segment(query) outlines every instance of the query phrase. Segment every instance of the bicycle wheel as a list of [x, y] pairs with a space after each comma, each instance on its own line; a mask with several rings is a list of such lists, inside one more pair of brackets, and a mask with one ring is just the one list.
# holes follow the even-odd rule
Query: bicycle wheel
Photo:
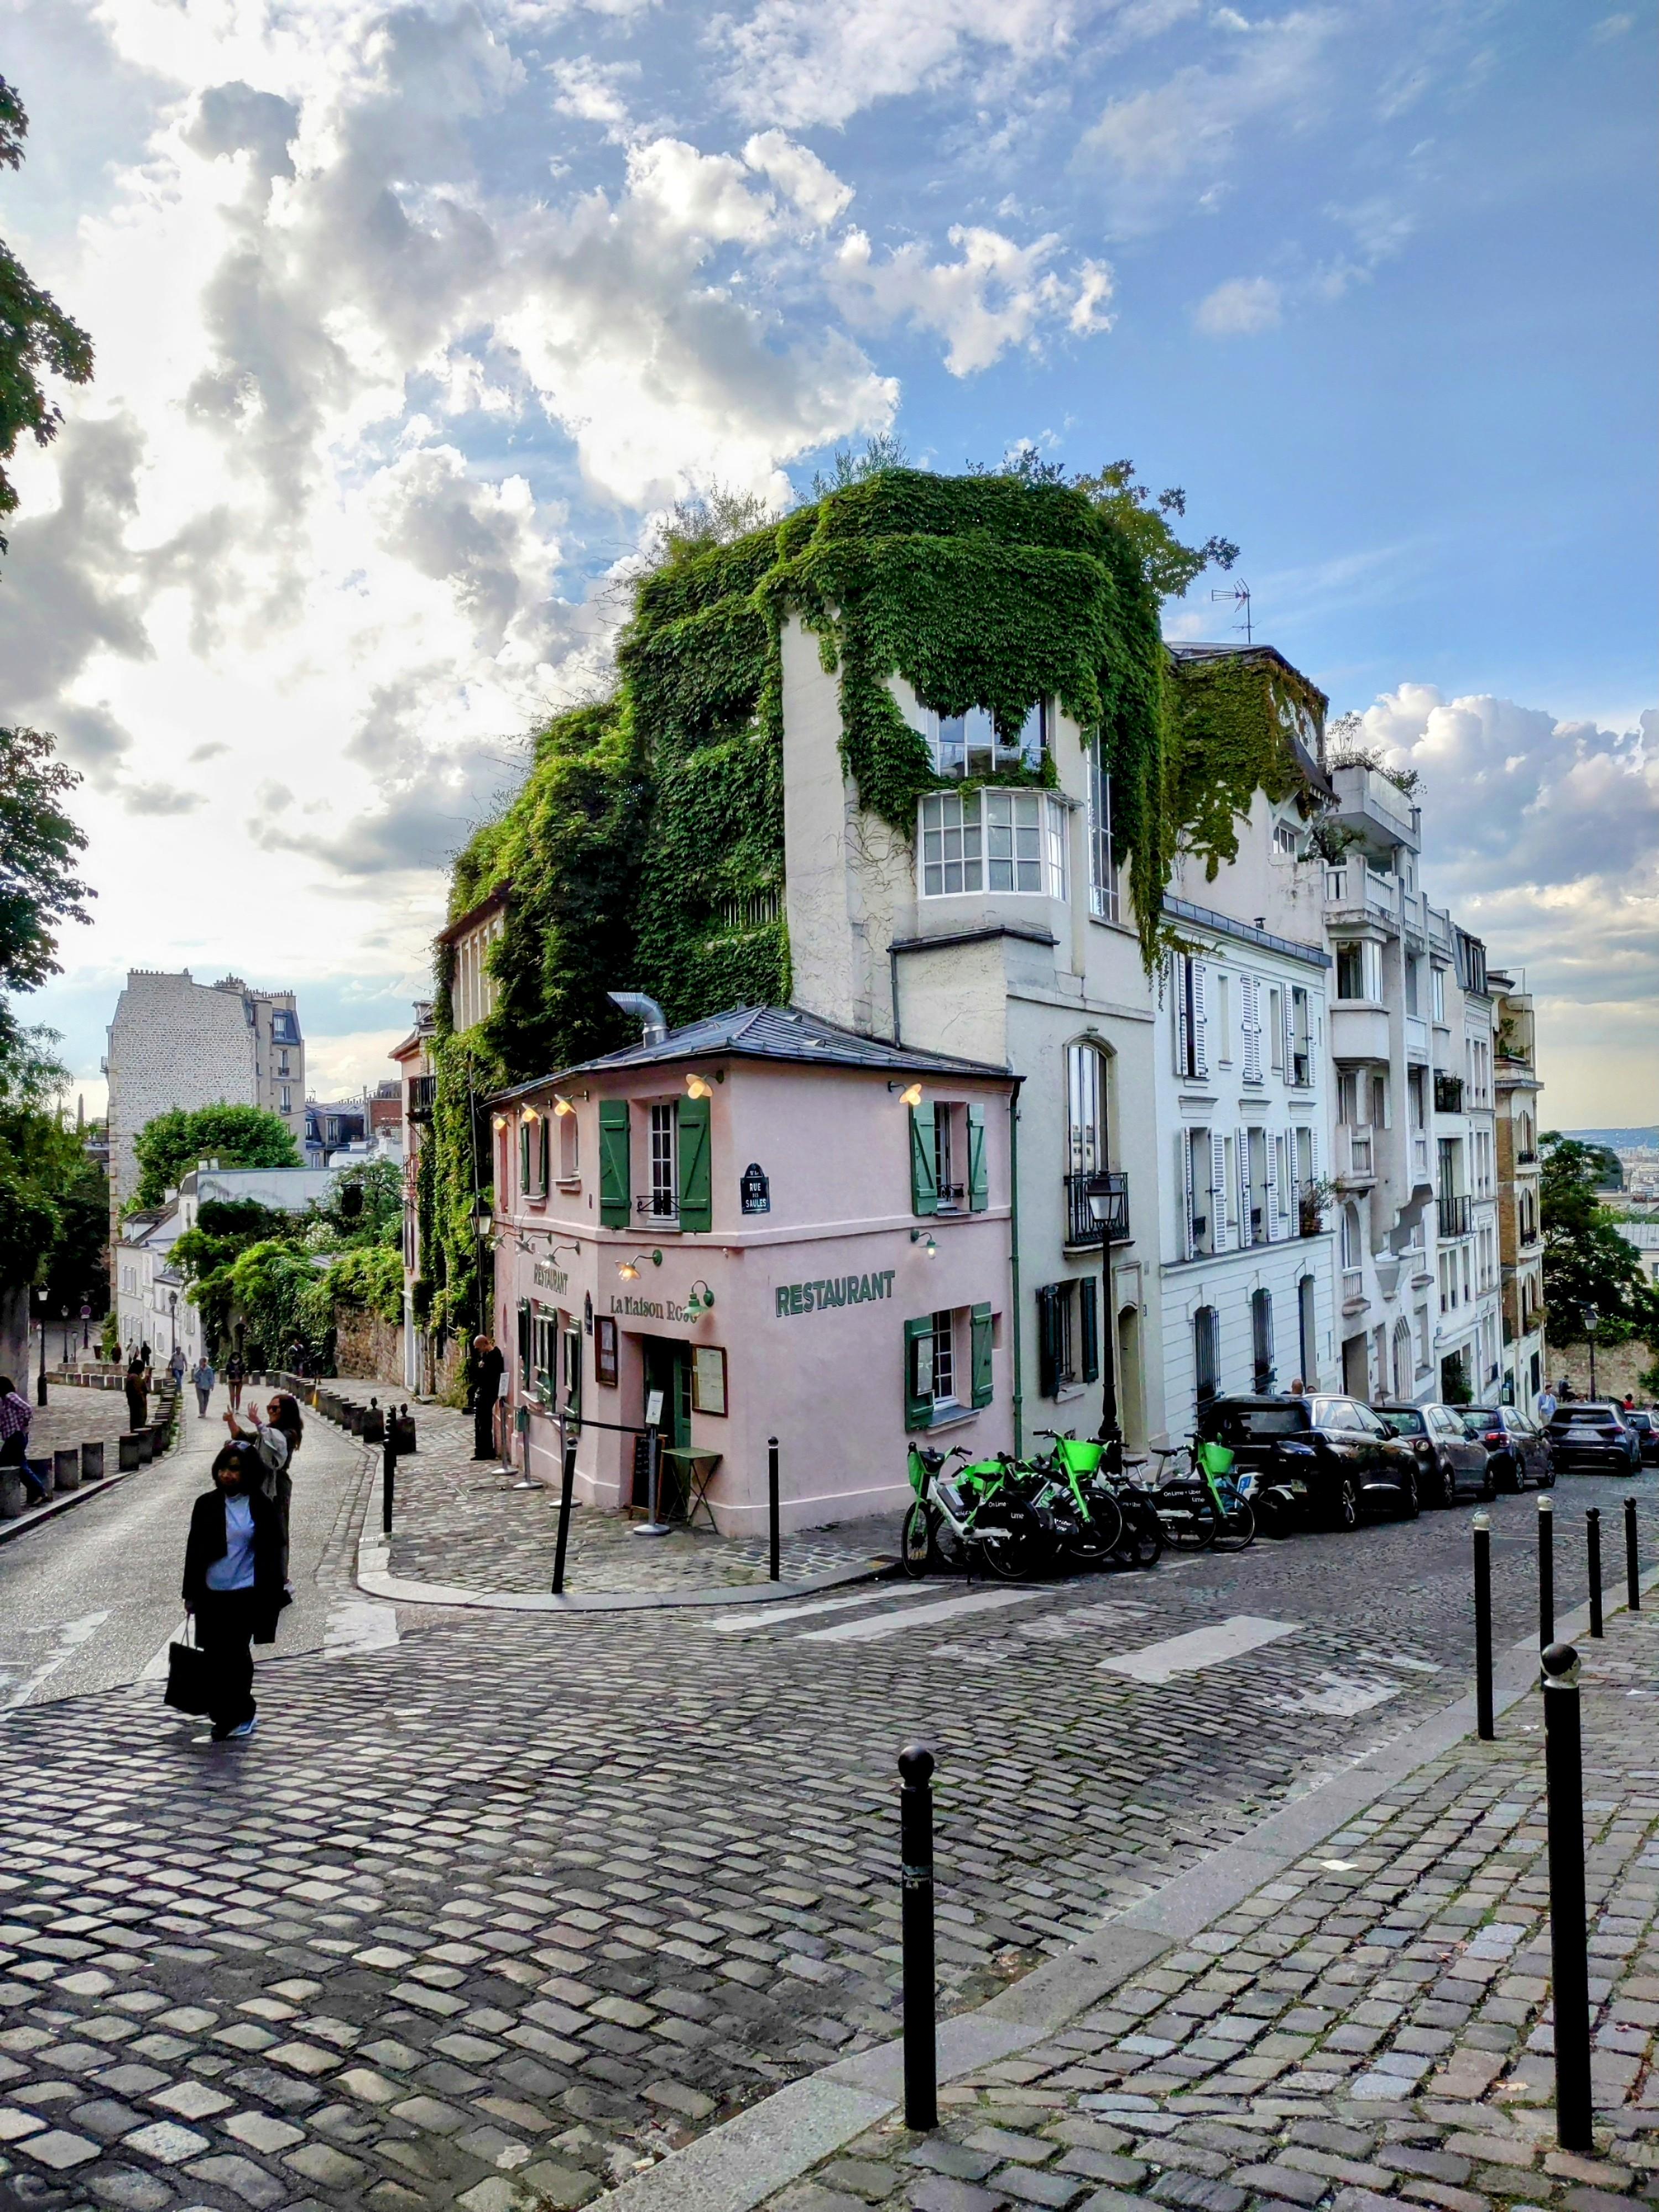
[[1030, 1531], [1013, 1517], [1000, 1512], [986, 1515], [975, 1526], [975, 1534], [981, 1559], [988, 1576], [1001, 1581], [1026, 1579], [1036, 1569], [1039, 1554], [1038, 1543]]
[[1212, 1548], [1218, 1552], [1237, 1552], [1247, 1548], [1254, 1541], [1256, 1531], [1255, 1514], [1249, 1500], [1240, 1497], [1227, 1508], [1212, 1540]]
[[1154, 1495], [1157, 1509], [1167, 1540], [1180, 1548], [1195, 1550], [1210, 1548], [1219, 1532], [1219, 1516], [1206, 1486], [1196, 1482], [1178, 1482], [1166, 1484]]
[[936, 1553], [933, 1524], [934, 1516], [925, 1500], [915, 1499], [904, 1515], [901, 1534], [901, 1563], [904, 1575], [914, 1581], [924, 1578]]
[[1136, 1570], [1147, 1570], [1157, 1566], [1165, 1545], [1163, 1526], [1151, 1502], [1141, 1497], [1129, 1497], [1120, 1502], [1124, 1532], [1115, 1555]]

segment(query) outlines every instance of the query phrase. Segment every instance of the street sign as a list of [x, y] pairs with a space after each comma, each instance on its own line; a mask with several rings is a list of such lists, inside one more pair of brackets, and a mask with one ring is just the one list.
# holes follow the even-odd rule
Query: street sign
[[745, 1215], [769, 1212], [769, 1182], [759, 1164], [750, 1163], [740, 1178], [740, 1211]]

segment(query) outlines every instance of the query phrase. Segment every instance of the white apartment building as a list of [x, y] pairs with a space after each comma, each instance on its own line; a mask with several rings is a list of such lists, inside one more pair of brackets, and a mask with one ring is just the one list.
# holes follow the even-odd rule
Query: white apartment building
[[1437, 1289], [1439, 1303], [1438, 1395], [1452, 1401], [1495, 1401], [1502, 1383], [1502, 1322], [1494, 1049], [1496, 1024], [1483, 943], [1454, 924], [1452, 963], [1437, 974], [1434, 1028], [1435, 1066], [1433, 1089], [1437, 1189]]
[[1540, 1086], [1535, 1066], [1533, 998], [1508, 975], [1488, 970], [1497, 1020], [1493, 1082], [1497, 1133], [1504, 1378], [1500, 1391], [1504, 1400], [1530, 1413], [1546, 1376], [1538, 1108]]

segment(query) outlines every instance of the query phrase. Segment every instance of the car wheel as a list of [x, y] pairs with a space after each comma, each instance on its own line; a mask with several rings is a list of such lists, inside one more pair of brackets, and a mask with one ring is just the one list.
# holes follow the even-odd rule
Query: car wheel
[[1556, 1472], [1553, 1463], [1552, 1462], [1546, 1466], [1538, 1477], [1538, 1484], [1540, 1488], [1553, 1488], [1556, 1481]]
[[1455, 1470], [1449, 1462], [1443, 1460], [1437, 1465], [1439, 1493], [1438, 1503], [1443, 1509], [1455, 1507], [1457, 1498], [1455, 1474]]
[[1485, 1501], [1492, 1501], [1498, 1493], [1498, 1486], [1489, 1461], [1482, 1475], [1480, 1494]]
[[1358, 1492], [1352, 1478], [1344, 1476], [1340, 1480], [1334, 1496], [1331, 1516], [1333, 1526], [1340, 1531], [1351, 1531], [1357, 1526], [1358, 1516]]
[[1407, 1472], [1399, 1488], [1397, 1508], [1399, 1517], [1404, 1520], [1414, 1520], [1419, 1517], [1420, 1508], [1415, 1470]]

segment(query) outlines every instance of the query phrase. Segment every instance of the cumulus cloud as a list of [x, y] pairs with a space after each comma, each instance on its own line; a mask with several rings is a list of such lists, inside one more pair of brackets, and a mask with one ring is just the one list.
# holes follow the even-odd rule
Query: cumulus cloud
[[1281, 319], [1282, 295], [1279, 284], [1264, 277], [1229, 279], [1218, 286], [1200, 302], [1194, 315], [1195, 325], [1204, 335], [1215, 337], [1254, 335], [1277, 326]]
[[945, 367], [963, 377], [991, 366], [1010, 346], [1034, 344], [1044, 324], [1059, 320], [1079, 336], [1111, 327], [1104, 310], [1112, 289], [1111, 270], [1103, 263], [1086, 261], [1067, 279], [1050, 267], [1060, 241], [1051, 234], [1023, 247], [995, 230], [979, 226], [953, 226], [947, 235], [959, 255], [954, 262], [931, 262], [923, 246], [910, 242], [878, 258], [867, 234], [855, 228], [842, 240], [830, 270], [834, 290], [850, 321], [878, 330], [902, 321], [939, 335], [946, 342]]
[[752, 135], [744, 148], [744, 159], [750, 167], [769, 177], [813, 224], [824, 228], [842, 215], [855, 196], [852, 188], [845, 185], [813, 151], [794, 142], [781, 131], [774, 130]]

